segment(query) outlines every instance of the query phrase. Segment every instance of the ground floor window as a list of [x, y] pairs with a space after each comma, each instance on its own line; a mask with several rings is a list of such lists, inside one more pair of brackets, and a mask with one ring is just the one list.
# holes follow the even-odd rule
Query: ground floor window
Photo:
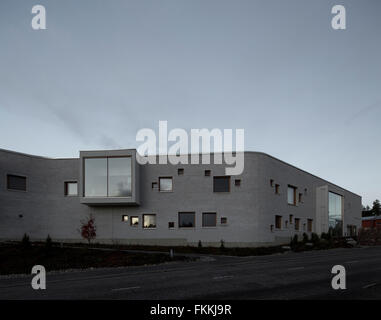
[[143, 214], [143, 228], [156, 228], [156, 215], [154, 214]]
[[139, 217], [135, 216], [131, 216], [130, 220], [131, 226], [138, 226], [139, 224]]
[[205, 227], [216, 227], [217, 217], [216, 218], [216, 213], [203, 213], [202, 216], [202, 226]]
[[275, 218], [275, 226], [277, 229], [281, 229], [282, 225], [282, 216], [276, 215]]
[[179, 223], [178, 221], [179, 228], [191, 228], [195, 227], [195, 213], [193, 212], [180, 212], [178, 218], [179, 216]]
[[312, 228], [313, 220], [312, 219], [308, 219], [307, 224], [307, 230], [308, 232], [312, 232]]
[[295, 230], [297, 230], [297, 232], [300, 228], [300, 219], [299, 218], [295, 218], [294, 220], [295, 226]]

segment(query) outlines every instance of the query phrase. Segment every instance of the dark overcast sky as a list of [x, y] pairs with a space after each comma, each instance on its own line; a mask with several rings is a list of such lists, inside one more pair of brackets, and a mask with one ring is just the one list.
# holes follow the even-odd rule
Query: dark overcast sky
[[[381, 1], [323, 1], [290, 0], [268, 1], [223, 0], [45, 1], [0, 0], [0, 148], [52, 157], [77, 157], [79, 150], [138, 147], [134, 137], [140, 128], [157, 128], [158, 120], [168, 120], [170, 128], [245, 128], [245, 149], [265, 152], [313, 173], [362, 195], [364, 204], [369, 204], [376, 198], [381, 198], [380, 142], [381, 90]], [[336, 4], [344, 4], [347, 12], [347, 30], [337, 32], [331, 28], [331, 7]], [[45, 5], [47, 12], [47, 30], [35, 31], [31, 28], [31, 7], [36, 4]]]

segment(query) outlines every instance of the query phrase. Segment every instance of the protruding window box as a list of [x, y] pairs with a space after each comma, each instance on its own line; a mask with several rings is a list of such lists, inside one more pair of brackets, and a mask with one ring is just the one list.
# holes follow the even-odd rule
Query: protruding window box
[[80, 184], [79, 186], [81, 203], [89, 205], [139, 205], [139, 165], [136, 161], [136, 150], [127, 150], [99, 151], [80, 151]]

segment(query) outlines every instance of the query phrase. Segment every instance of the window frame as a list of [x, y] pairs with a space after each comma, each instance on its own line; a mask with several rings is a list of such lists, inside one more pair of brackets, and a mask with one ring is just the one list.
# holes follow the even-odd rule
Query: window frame
[[[202, 228], [216, 228], [217, 226], [217, 212], [202, 212]], [[210, 226], [205, 226], [204, 223], [204, 215], [208, 215], [206, 214], [214, 214], [215, 216], [214, 223], [215, 221], [214, 225]]]
[[[130, 216], [130, 226], [134, 227], [138, 227], [140, 222], [139, 216]], [[134, 218], [135, 220], [135, 217], [138, 221], [137, 224], [133, 224], [132, 222]]]
[[[25, 192], [27, 192], [28, 188], [27, 176], [23, 175], [15, 174], [7, 174], [6, 177], [6, 186], [8, 191]], [[21, 178], [25, 179], [25, 190], [23, 189], [19, 189], [9, 188], [9, 183], [10, 177], [14, 177]]]
[[[290, 185], [288, 185], [287, 188], [287, 204], [292, 206], [296, 206], [297, 204], [297, 187]], [[293, 203], [290, 203], [289, 200], [288, 196], [289, 194], [289, 190], [292, 189], [293, 191]]]
[[[65, 197], [78, 197], [79, 193], [78, 186], [78, 181], [72, 180], [68, 181], [64, 181], [64, 193]], [[68, 193], [69, 188], [68, 187], [69, 184], [74, 184], [74, 182], [77, 186], [77, 194], [73, 195]]]
[[[194, 229], [196, 226], [196, 213], [193, 211], [181, 211], [183, 212], [178, 212], [178, 228], [181, 229]], [[182, 214], [193, 214], [193, 226], [189, 227], [187, 227], [181, 226], [180, 221], [180, 215]]]
[[[82, 164], [82, 187], [81, 194], [82, 192], [82, 197], [87, 198], [100, 198], [115, 199], [132, 198], [133, 194], [133, 181], [134, 177], [133, 172], [133, 157], [130, 155], [121, 155], [105, 156], [101, 155], [103, 156], [89, 156], [83, 157]], [[118, 197], [119, 196], [109, 196], [109, 159], [111, 158], [130, 158], [131, 162], [130, 172], [131, 178], [131, 195]], [[86, 184], [86, 160], [88, 159], [106, 159], [106, 195], [94, 196], [88, 196], [87, 197], [85, 188]]]
[[[213, 176], [213, 193], [230, 193], [231, 191], [231, 176]], [[227, 179], [228, 181], [228, 191], [215, 191], [215, 179]]]
[[[173, 177], [171, 176], [162, 176], [158, 178], [158, 191], [161, 192], [167, 193], [175, 191], [174, 190]], [[162, 179], [170, 179], [171, 181], [171, 190], [161, 190], [160, 180]]]
[[[282, 230], [282, 216], [280, 215], [275, 215], [275, 229], [280, 230]], [[279, 225], [278, 223], [278, 219], [280, 219], [279, 221]]]
[[[156, 214], [150, 213], [146, 213], [142, 215], [142, 228], [145, 229], [156, 229], [157, 227]], [[152, 227], [146, 227], [144, 226], [145, 222], [145, 220], [144, 222], [146, 216], [153, 216], [155, 220], [155, 225]]]

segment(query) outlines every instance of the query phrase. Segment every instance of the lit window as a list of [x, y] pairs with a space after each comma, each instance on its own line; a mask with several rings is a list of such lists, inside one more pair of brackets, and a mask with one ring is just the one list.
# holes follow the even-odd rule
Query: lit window
[[128, 215], [122, 215], [122, 220], [123, 222], [127, 222], [128, 220]]
[[202, 226], [205, 227], [216, 227], [217, 217], [216, 218], [216, 213], [203, 213], [202, 218]]
[[156, 215], [154, 214], [143, 214], [143, 228], [156, 228]]
[[78, 194], [78, 187], [77, 182], [65, 182], [65, 196], [77, 196]]
[[289, 184], [288, 188], [287, 197], [288, 204], [295, 205], [296, 205], [296, 187], [290, 186]]
[[219, 177], [214, 177], [213, 186], [213, 192], [230, 192], [230, 176], [223, 176]]
[[26, 191], [26, 177], [22, 176], [12, 175], [7, 175], [7, 188], [10, 190]]
[[160, 177], [159, 180], [159, 191], [162, 192], [169, 192], [173, 190], [173, 188], [172, 177]]
[[275, 225], [276, 229], [281, 229], [282, 223], [282, 216], [276, 215], [275, 218]]
[[179, 220], [178, 224], [179, 228], [191, 228], [195, 227], [195, 213], [193, 212], [180, 212], [178, 218], [179, 216]]
[[139, 217], [135, 216], [131, 216], [130, 222], [131, 226], [138, 226], [139, 224]]

